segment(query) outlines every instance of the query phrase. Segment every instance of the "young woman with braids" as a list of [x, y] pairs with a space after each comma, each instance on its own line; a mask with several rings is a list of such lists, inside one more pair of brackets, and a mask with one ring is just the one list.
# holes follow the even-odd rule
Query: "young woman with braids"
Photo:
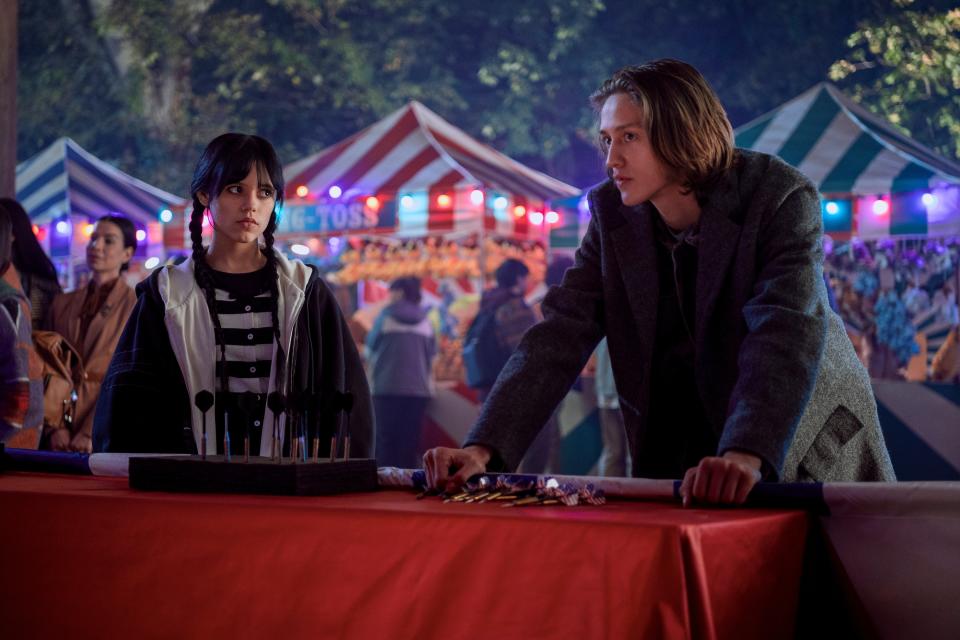
[[[290, 261], [273, 249], [278, 207], [282, 203], [284, 183], [280, 164], [270, 142], [258, 136], [230, 133], [219, 136], [207, 146], [195, 170], [191, 190], [193, 206], [190, 222], [193, 255], [181, 265], [159, 269], [138, 287], [139, 299], [107, 373], [95, 421], [95, 451], [158, 452], [198, 452], [201, 448], [203, 414], [193, 401], [201, 390], [215, 393], [215, 428], [207, 429], [207, 452], [222, 452], [226, 414], [233, 454], [242, 454], [245, 435], [250, 434], [251, 454], [268, 456], [272, 453], [274, 416], [267, 404], [268, 394], [278, 391], [293, 402], [307, 402], [313, 426], [337, 393], [353, 393], [354, 405], [351, 417], [352, 456], [369, 458], [373, 450], [373, 426], [370, 396], [360, 359], [335, 299], [315, 270], [296, 260]], [[203, 246], [202, 231], [204, 216], [214, 230], [210, 247]], [[319, 418], [327, 423], [333, 418], [328, 412]], [[285, 433], [284, 416], [276, 417]]]

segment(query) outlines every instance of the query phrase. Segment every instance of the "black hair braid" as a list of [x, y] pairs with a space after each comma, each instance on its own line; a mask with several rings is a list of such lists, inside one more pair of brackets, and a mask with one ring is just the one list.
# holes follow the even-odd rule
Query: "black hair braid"
[[271, 314], [274, 336], [277, 347], [277, 355], [276, 388], [282, 392], [288, 391], [284, 388], [286, 361], [280, 334], [279, 311], [279, 277], [274, 249], [274, 238], [273, 233], [276, 228], [276, 213], [272, 212], [268, 224], [263, 233], [265, 244], [265, 256], [270, 276], [271, 298]]
[[206, 251], [202, 242], [202, 220], [205, 207], [194, 196], [193, 210], [190, 220], [189, 227], [192, 243], [192, 256], [194, 263], [194, 276], [204, 295], [214, 328], [216, 340], [220, 347], [220, 358], [221, 366], [220, 381], [221, 391], [228, 392], [228, 376], [226, 360], [226, 345], [219, 317], [216, 311], [215, 287], [210, 269], [206, 261]]

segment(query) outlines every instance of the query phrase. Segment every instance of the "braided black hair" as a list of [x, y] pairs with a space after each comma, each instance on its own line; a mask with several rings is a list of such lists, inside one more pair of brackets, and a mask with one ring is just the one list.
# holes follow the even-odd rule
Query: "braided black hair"
[[271, 316], [277, 351], [276, 372], [277, 388], [283, 391], [286, 361], [280, 334], [279, 311], [279, 287], [276, 255], [273, 248], [278, 208], [283, 204], [284, 182], [281, 166], [275, 151], [267, 140], [259, 136], [233, 133], [220, 135], [209, 143], [197, 164], [191, 186], [193, 205], [189, 226], [191, 236], [195, 278], [205, 297], [220, 351], [219, 359], [222, 363], [220, 377], [221, 391], [228, 392], [228, 377], [226, 367], [226, 346], [219, 317], [216, 311], [215, 289], [212, 271], [206, 260], [206, 250], [202, 242], [202, 218], [207, 207], [199, 200], [199, 193], [205, 193], [209, 203], [220, 194], [225, 186], [242, 181], [254, 166], [259, 174], [264, 171], [275, 189], [275, 204], [264, 232], [266, 264], [268, 268], [271, 293]]

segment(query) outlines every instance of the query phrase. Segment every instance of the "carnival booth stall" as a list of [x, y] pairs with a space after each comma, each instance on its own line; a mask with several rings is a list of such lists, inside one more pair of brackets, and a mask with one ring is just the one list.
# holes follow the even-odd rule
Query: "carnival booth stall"
[[[569, 223], [551, 203], [578, 196], [580, 190], [523, 165], [471, 137], [418, 102], [412, 102], [369, 127], [323, 151], [287, 166], [287, 198], [276, 235], [291, 251], [329, 271], [328, 279], [339, 284], [356, 285], [358, 311], [353, 317], [359, 334], [372, 323], [391, 279], [414, 275], [422, 279], [425, 302], [436, 307], [441, 349], [435, 371], [439, 384], [437, 398], [429, 409], [424, 444], [448, 444], [461, 441], [478, 410], [475, 394], [464, 386], [459, 341], [476, 311], [480, 292], [504, 258], [520, 258], [530, 267], [533, 283], [541, 283], [549, 255], [551, 231]], [[531, 302], [542, 296], [542, 285], [530, 289]]]
[[[327, 264], [341, 272], [334, 279], [346, 284], [360, 283], [361, 302], [375, 302], [384, 282], [403, 275], [421, 275], [429, 297], [442, 298], [439, 281], [447, 278], [456, 292], [477, 295], [481, 277], [491, 272], [505, 256], [527, 258], [535, 275], [542, 274], [550, 229], [562, 222], [559, 214], [548, 207], [552, 200], [578, 194], [575, 188], [529, 168], [479, 142], [414, 101], [366, 129], [325, 150], [289, 165], [287, 202], [276, 234], [296, 253], [313, 260], [327, 258]], [[343, 243], [344, 235], [354, 242]]]
[[138, 279], [167, 256], [167, 247], [183, 247], [183, 230], [175, 225], [168, 225], [186, 204], [184, 200], [132, 177], [87, 152], [70, 138], [60, 138], [38, 154], [18, 165], [16, 172], [16, 197], [31, 216], [37, 238], [56, 264], [63, 286], [69, 290], [78, 285], [85, 272], [85, 247], [95, 220], [104, 215], [120, 215], [129, 218], [137, 228], [138, 248], [131, 264], [130, 277]]
[[898, 131], [888, 123], [856, 104], [830, 83], [821, 83], [767, 114], [736, 130], [736, 140], [739, 147], [778, 155], [813, 180], [823, 196], [822, 207], [829, 267], [838, 278], [836, 291], [846, 322], [855, 334], [865, 330], [863, 315], [874, 316], [872, 308], [867, 314], [844, 308], [845, 288], [876, 297], [885, 320], [903, 314], [890, 296], [900, 297], [907, 288], [919, 288], [931, 303], [904, 310], [916, 332], [919, 343], [906, 354], [912, 335], [891, 346], [903, 354], [920, 356], [914, 377], [924, 377], [926, 366], [943, 342], [952, 323], [956, 323], [957, 258], [960, 233], [960, 165], [942, 157]]

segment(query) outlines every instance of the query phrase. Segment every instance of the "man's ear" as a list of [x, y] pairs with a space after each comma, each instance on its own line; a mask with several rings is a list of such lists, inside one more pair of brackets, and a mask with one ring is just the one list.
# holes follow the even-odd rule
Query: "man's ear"
[[204, 192], [197, 192], [197, 198], [201, 203], [205, 207], [209, 206], [209, 200], [208, 195]]

